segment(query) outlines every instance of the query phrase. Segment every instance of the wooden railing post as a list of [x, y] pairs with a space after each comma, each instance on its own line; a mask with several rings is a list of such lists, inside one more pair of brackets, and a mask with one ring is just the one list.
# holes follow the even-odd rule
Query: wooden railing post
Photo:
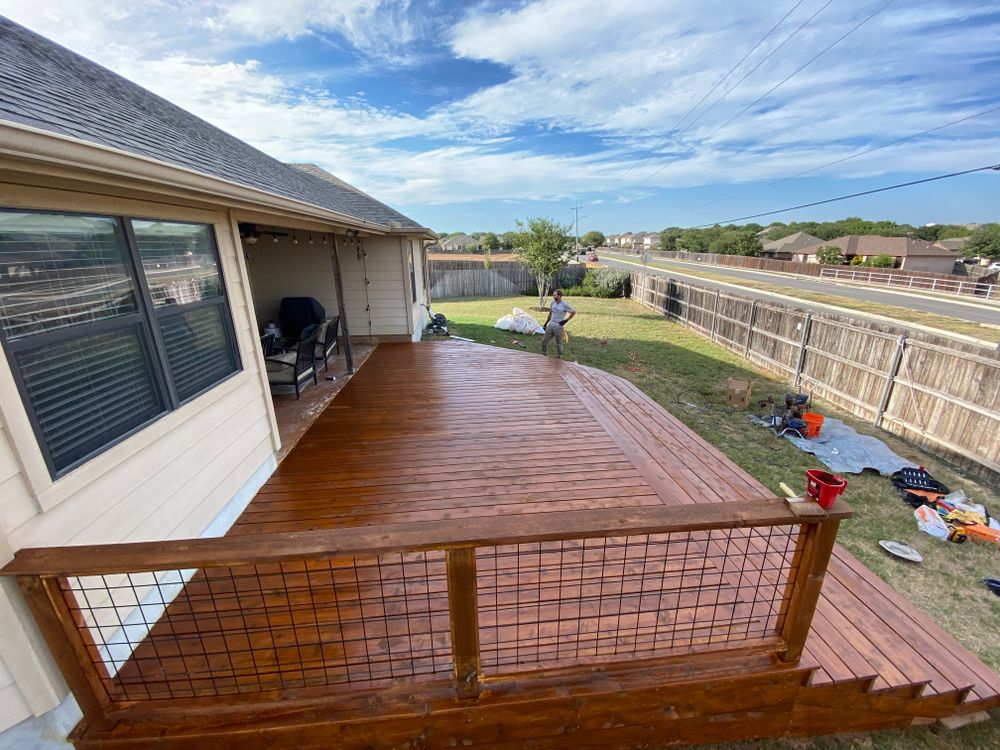
[[92, 658], [76, 621], [66, 602], [60, 583], [64, 579], [31, 575], [18, 575], [17, 581], [38, 626], [68, 686], [76, 699], [88, 725], [98, 729], [110, 728], [112, 722], [108, 718], [105, 711], [111, 700], [93, 666]]
[[751, 308], [749, 320], [747, 327], [746, 341], [745, 343], [744, 358], [749, 358], [750, 352], [751, 353], [753, 329], [757, 312], [758, 301], [754, 299], [751, 304]]
[[453, 673], [459, 698], [475, 698], [479, 695], [480, 661], [476, 562], [476, 547], [459, 547], [446, 550], [446, 562], [453, 663]]
[[826, 519], [819, 522], [805, 524], [802, 531], [804, 537], [801, 554], [785, 619], [780, 632], [786, 647], [777, 654], [782, 661], [794, 663], [800, 659], [810, 628], [838, 531], [839, 519]]

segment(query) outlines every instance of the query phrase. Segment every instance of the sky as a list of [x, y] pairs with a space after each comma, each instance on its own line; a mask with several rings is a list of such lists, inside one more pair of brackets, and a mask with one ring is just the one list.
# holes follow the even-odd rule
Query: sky
[[[819, 200], [1000, 162], [1000, 0], [617, 0], [538, 0], [467, 2], [444, 0], [240, 0], [0, 0], [0, 13], [90, 58], [282, 160], [315, 163], [437, 231], [506, 231], [518, 220], [541, 215], [569, 225], [580, 205], [580, 231], [624, 232], [715, 223]], [[828, 220], [851, 215], [917, 224], [983, 222], [1000, 220], [1000, 171], [987, 171], [812, 208], [786, 211], [756, 221]]]

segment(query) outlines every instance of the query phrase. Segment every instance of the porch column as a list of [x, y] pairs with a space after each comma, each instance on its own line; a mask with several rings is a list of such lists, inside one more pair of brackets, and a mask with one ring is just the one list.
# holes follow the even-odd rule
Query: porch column
[[333, 233], [331, 260], [338, 303], [338, 311], [341, 327], [343, 331], [345, 360], [348, 374], [353, 374], [354, 370], [348, 321], [345, 308], [343, 287], [339, 259], [339, 245], [336, 233]]

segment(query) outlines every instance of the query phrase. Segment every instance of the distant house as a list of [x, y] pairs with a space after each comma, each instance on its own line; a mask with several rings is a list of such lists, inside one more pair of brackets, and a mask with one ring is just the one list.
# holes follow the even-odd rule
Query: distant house
[[813, 244], [796, 249], [793, 254], [793, 259], [802, 262], [818, 262], [815, 255], [819, 249], [826, 246], [837, 246], [847, 262], [859, 256], [866, 260], [882, 255], [888, 255], [894, 257], [894, 267], [908, 270], [941, 273], [952, 273], [958, 253], [936, 244], [917, 239], [902, 237], [886, 237], [874, 235], [849, 235], [825, 241], [818, 241]]
[[652, 233], [648, 232], [642, 234], [642, 249], [647, 250], [652, 250], [658, 248], [660, 244], [660, 237], [658, 233]]
[[804, 232], [796, 232], [792, 234], [777, 240], [768, 241], [763, 243], [762, 256], [782, 260], [791, 260], [796, 251], [822, 242], [819, 238]]
[[934, 244], [938, 246], [950, 251], [961, 253], [967, 244], [970, 238], [968, 236], [964, 237], [941, 240]]
[[448, 238], [440, 243], [441, 249], [446, 252], [463, 252], [476, 250], [479, 246], [479, 241], [471, 236], [464, 234], [459, 234]]

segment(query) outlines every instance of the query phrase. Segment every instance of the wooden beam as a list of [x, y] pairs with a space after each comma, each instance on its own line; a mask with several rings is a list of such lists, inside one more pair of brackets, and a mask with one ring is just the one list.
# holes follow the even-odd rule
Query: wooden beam
[[[789, 510], [782, 498], [693, 505], [615, 508], [423, 522], [367, 527], [156, 542], [23, 549], [0, 571], [0, 575], [90, 575], [329, 559], [340, 556], [368, 555], [472, 546], [485, 546], [631, 535], [800, 524], [802, 520]], [[829, 519], [849, 518], [853, 512], [841, 499], [827, 511]]]
[[460, 698], [475, 698], [479, 695], [480, 659], [477, 591], [476, 554], [475, 547], [462, 547], [447, 550], [446, 561], [451, 637], [452, 643], [453, 671], [457, 693]]
[[63, 581], [57, 578], [32, 576], [18, 576], [17, 581], [39, 628], [66, 682], [77, 701], [85, 719], [92, 726], [99, 729], [111, 727], [111, 723], [105, 714], [105, 709], [112, 703], [93, 662], [92, 654], [97, 650], [93, 643], [88, 644], [84, 641], [86, 630], [81, 628], [67, 604], [62, 587]]

